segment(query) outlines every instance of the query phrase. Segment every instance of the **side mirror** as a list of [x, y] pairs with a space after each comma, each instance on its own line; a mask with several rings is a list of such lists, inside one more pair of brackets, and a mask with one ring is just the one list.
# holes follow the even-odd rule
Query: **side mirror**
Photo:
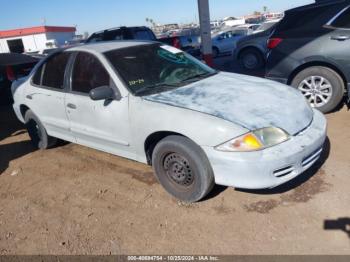
[[110, 100], [115, 99], [115, 95], [114, 91], [111, 87], [107, 86], [100, 86], [102, 87], [98, 87], [91, 90], [89, 94], [90, 98], [95, 101], [106, 100]]

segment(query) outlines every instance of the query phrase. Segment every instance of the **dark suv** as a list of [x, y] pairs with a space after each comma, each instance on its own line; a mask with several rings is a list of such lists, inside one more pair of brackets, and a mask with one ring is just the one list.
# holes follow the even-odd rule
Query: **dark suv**
[[93, 33], [86, 41], [86, 43], [91, 43], [103, 41], [124, 40], [146, 40], [155, 41], [157, 40], [152, 30], [147, 27], [141, 26], [143, 27], [122, 27], [109, 29]]
[[309, 102], [314, 107], [325, 113], [332, 111], [339, 105], [343, 98], [347, 89], [350, 93], [350, 0], [344, 0], [342, 1], [320, 1], [314, 4], [309, 5], [289, 10], [285, 13], [285, 17], [277, 26], [268, 43], [269, 52], [268, 56], [266, 77], [292, 86], [299, 89]]

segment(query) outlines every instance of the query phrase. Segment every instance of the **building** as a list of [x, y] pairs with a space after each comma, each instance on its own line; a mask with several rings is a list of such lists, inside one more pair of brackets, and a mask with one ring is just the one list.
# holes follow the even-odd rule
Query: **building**
[[57, 47], [65, 44], [65, 42], [70, 40], [75, 37], [76, 28], [74, 27], [43, 26], [39, 26], [37, 27], [25, 28], [12, 30], [0, 31], [0, 53], [6, 53], [10, 52], [17, 53], [30, 52], [34, 52], [49, 48]]
[[270, 12], [265, 14], [264, 15], [267, 21], [268, 20], [273, 20], [282, 19], [284, 16], [284, 12], [276, 12], [274, 13]]

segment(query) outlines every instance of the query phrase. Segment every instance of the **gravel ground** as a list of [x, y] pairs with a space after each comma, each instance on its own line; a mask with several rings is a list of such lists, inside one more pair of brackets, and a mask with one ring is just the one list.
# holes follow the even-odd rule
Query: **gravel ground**
[[[346, 108], [328, 115], [329, 125], [329, 138], [321, 160], [310, 170], [295, 180], [274, 190], [256, 191], [244, 191], [231, 188], [217, 187], [209, 197], [200, 203], [188, 204], [176, 201], [167, 194], [156, 181], [151, 167], [74, 144], [63, 144], [46, 151], [35, 151], [29, 142], [29, 138], [22, 125], [18, 123], [9, 107], [0, 107], [0, 254], [136, 254], [289, 254], [350, 254], [350, 196], [349, 192], [350, 178], [349, 172], [350, 162], [350, 128], [349, 113]], [[222, 58], [223, 64], [231, 64], [230, 57]], [[333, 230], [325, 230], [325, 221]]]

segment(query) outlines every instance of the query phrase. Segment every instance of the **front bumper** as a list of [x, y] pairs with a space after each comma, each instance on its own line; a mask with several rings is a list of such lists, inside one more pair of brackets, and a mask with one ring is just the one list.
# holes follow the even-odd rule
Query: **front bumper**
[[327, 125], [325, 117], [318, 111], [314, 109], [314, 117], [313, 121], [309, 127], [289, 140], [281, 144], [261, 151], [251, 152], [221, 152], [216, 150], [212, 147], [203, 147], [214, 171], [216, 184], [247, 189], [264, 189], [276, 187], [287, 182], [301, 174], [313, 165], [320, 157], [327, 134]]

